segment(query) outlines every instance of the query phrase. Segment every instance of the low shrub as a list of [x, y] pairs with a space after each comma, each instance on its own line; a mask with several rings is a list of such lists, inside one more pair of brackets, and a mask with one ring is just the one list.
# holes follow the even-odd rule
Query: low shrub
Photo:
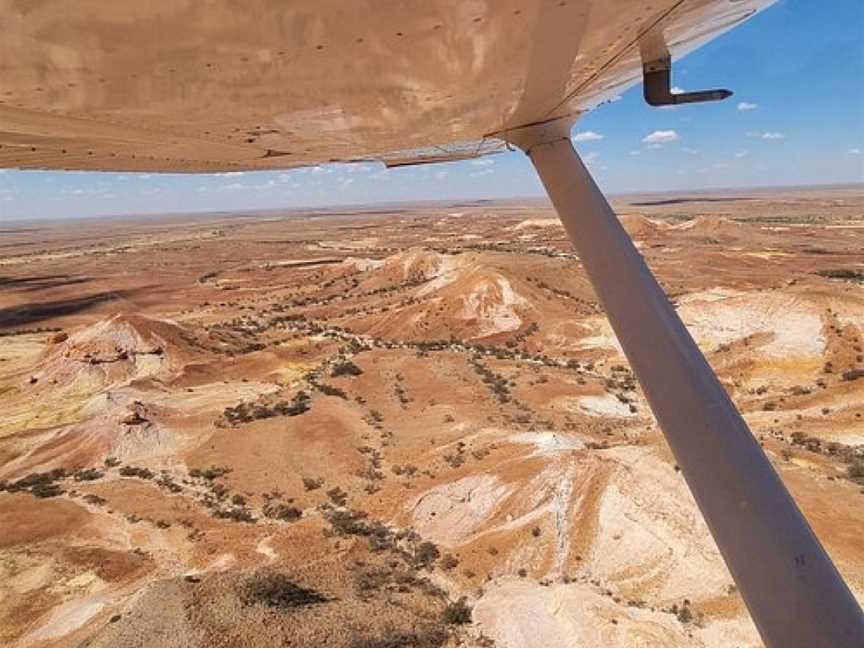
[[8, 483], [4, 482], [3, 489], [11, 493], [18, 492], [28, 492], [37, 497], [42, 498], [47, 498], [59, 496], [65, 492], [56, 482], [65, 479], [68, 475], [64, 469], [57, 469], [42, 473], [32, 473], [12, 483]]
[[245, 583], [243, 594], [243, 600], [247, 605], [256, 604], [263, 604], [274, 608], [289, 609], [324, 603], [328, 602], [328, 598], [315, 590], [303, 587], [293, 582], [285, 575], [276, 573], [251, 576]]
[[311, 491], [316, 490], [322, 487], [324, 483], [324, 478], [314, 478], [304, 477], [302, 481], [303, 481], [304, 489], [307, 491]]
[[235, 507], [230, 509], [217, 509], [213, 511], [213, 516], [219, 519], [229, 519], [238, 522], [255, 523], [255, 519], [247, 508]]
[[341, 398], [347, 400], [348, 397], [346, 392], [340, 388], [336, 387], [323, 383], [316, 386], [324, 395], [333, 396]]
[[302, 510], [296, 507], [290, 506], [286, 504], [278, 503], [280, 504], [269, 504], [264, 507], [263, 512], [266, 517], [279, 520], [292, 522], [302, 518]]
[[334, 505], [339, 506], [345, 506], [348, 498], [347, 493], [337, 486], [327, 491], [326, 493], [328, 497]]
[[358, 376], [363, 374], [363, 371], [355, 364], [349, 360], [345, 360], [334, 365], [331, 371], [331, 377], [348, 376]]
[[223, 476], [231, 472], [231, 468], [224, 466], [212, 466], [205, 469], [192, 468], [189, 472], [190, 477], [197, 478], [203, 478], [210, 481]]
[[94, 468], [92, 468], [79, 470], [72, 475], [76, 481], [88, 481], [97, 480], [103, 477], [105, 474]]
[[414, 564], [419, 568], [427, 568], [432, 566], [440, 557], [440, 552], [434, 543], [428, 541], [424, 541], [417, 546], [414, 553]]
[[847, 467], [847, 477], [854, 482], [864, 485], [864, 459], [857, 459]]
[[135, 477], [148, 480], [154, 478], [154, 473], [146, 468], [131, 466], [122, 466], [119, 470], [119, 475], [126, 477]]
[[442, 612], [441, 617], [444, 623], [450, 625], [460, 625], [470, 623], [472, 618], [472, 609], [467, 603], [467, 599], [463, 597], [457, 601], [449, 603]]

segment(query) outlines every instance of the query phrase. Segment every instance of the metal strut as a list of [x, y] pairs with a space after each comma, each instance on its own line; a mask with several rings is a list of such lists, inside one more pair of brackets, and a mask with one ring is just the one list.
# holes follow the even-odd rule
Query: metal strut
[[528, 153], [557, 211], [675, 457], [767, 648], [861, 648], [864, 644], [864, 617], [852, 594], [649, 269], [575, 151], [569, 139], [569, 124], [546, 123], [511, 132], [509, 139]]

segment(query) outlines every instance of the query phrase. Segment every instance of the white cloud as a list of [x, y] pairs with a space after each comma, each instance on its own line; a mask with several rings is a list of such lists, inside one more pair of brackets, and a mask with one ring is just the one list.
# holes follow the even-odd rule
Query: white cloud
[[599, 158], [600, 154], [597, 152], [590, 152], [582, 156], [582, 159], [586, 165], [593, 164]]
[[641, 154], [641, 151], [637, 150], [633, 150], [629, 151], [628, 155], [633, 156], [637, 156]]
[[683, 88], [677, 86], [673, 86], [672, 88], [671, 86], [670, 93], [673, 94], [682, 94], [686, 92]]
[[702, 152], [698, 149], [693, 148], [689, 147], [682, 147], [681, 151], [692, 155], [697, 155], [701, 153]]
[[230, 177], [241, 176], [245, 175], [245, 172], [222, 172], [218, 173], [212, 174], [219, 177]]
[[747, 150], [742, 150], [735, 153], [734, 156], [737, 159], [741, 159], [747, 157], [749, 153]]
[[724, 169], [729, 168], [729, 164], [725, 162], [717, 162], [712, 165], [712, 168], [719, 169]]
[[444, 179], [449, 175], [447, 171], [439, 171], [434, 174], [435, 179], [439, 180], [443, 180]]
[[490, 166], [495, 164], [495, 160], [488, 158], [482, 158], [480, 159], [476, 159], [471, 161], [471, 165], [476, 166]]
[[596, 141], [601, 140], [605, 137], [601, 134], [597, 133], [593, 131], [580, 131], [575, 134], [572, 139], [575, 142], [581, 142]]
[[758, 104], [742, 101], [737, 104], [737, 111], [750, 111], [758, 109]]
[[469, 176], [475, 178], [495, 173], [494, 170], [490, 168], [485, 168], [471, 173]]
[[749, 131], [745, 134], [750, 138], [768, 140], [781, 140], [786, 138], [785, 134], [775, 131], [768, 131], [764, 132], [758, 131]]
[[675, 130], [656, 130], [643, 138], [642, 142], [646, 144], [662, 144], [679, 141], [680, 137]]
[[609, 103], [612, 103], [620, 101], [622, 98], [622, 96], [620, 95], [615, 95], [608, 100]]
[[848, 149], [848, 154], [853, 155], [859, 155], [861, 154], [861, 150], [857, 148], [852, 148]]

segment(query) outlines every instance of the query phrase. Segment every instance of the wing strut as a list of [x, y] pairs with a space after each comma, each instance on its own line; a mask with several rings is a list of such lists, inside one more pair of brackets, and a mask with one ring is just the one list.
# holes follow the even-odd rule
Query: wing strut
[[855, 599], [646, 264], [572, 146], [569, 137], [569, 124], [552, 122], [511, 132], [509, 139], [528, 153], [579, 255], [586, 272], [646, 396], [723, 557], [768, 648], [861, 648], [864, 644], [864, 617]]

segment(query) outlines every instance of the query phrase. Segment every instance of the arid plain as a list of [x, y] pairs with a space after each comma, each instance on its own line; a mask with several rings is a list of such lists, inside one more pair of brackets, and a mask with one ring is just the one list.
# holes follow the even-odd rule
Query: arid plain
[[[460, 646], [515, 648], [582, 646], [760, 646], [758, 635], [555, 215], [544, 202], [396, 205], [374, 209], [244, 213], [11, 223], [0, 228], [0, 644], [12, 646], [270, 646], [372, 648]], [[860, 601], [864, 595], [864, 189], [850, 187], [621, 197], [612, 204]]]

